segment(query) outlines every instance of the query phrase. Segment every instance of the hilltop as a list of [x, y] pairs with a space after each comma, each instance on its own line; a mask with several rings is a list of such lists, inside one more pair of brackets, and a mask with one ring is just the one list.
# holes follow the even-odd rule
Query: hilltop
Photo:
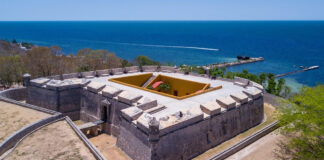
[[18, 55], [22, 55], [26, 53], [26, 50], [22, 49], [18, 43], [12, 43], [8, 41], [4, 40], [0, 40], [0, 56]]

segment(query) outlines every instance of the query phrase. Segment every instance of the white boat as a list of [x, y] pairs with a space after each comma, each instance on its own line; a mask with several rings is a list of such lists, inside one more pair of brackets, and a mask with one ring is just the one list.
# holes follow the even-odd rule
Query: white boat
[[316, 66], [312, 66], [304, 69], [305, 71], [314, 69], [318, 69], [319, 67], [317, 64]]

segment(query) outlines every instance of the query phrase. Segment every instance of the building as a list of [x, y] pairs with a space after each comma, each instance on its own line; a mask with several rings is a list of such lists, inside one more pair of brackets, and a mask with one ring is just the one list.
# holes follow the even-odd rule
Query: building
[[27, 103], [60, 112], [74, 120], [80, 120], [88, 122], [78, 128], [85, 133], [95, 136], [101, 131], [117, 137], [117, 146], [133, 159], [190, 159], [211, 148], [237, 135], [262, 122], [264, 117], [263, 104], [263, 87], [249, 80], [238, 78], [231, 80], [219, 78], [213, 80], [204, 75], [190, 74], [186, 75], [179, 70], [172, 67], [163, 66], [159, 68], [155, 66], [144, 66], [141, 73], [139, 67], [133, 67], [68, 74], [30, 80], [30, 76], [25, 76], [25, 83], [27, 87]]

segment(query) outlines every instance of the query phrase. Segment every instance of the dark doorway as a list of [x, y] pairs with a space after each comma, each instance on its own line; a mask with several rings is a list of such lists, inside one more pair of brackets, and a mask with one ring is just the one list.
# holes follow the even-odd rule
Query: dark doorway
[[176, 90], [174, 90], [173, 94], [174, 96], [178, 96], [178, 91]]
[[103, 106], [102, 111], [102, 119], [101, 120], [105, 122], [107, 122], [108, 118], [108, 110], [107, 106]]

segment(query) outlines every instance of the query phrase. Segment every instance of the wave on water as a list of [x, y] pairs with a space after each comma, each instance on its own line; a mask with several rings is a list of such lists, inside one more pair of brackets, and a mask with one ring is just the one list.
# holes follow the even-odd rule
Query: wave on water
[[[138, 46], [151, 47], [168, 48], [173, 48], [190, 49], [200, 50], [215, 51], [220, 51], [220, 49], [212, 48], [199, 47], [191, 46], [179, 46], [167, 45], [163, 45], [147, 44], [131, 43], [112, 42], [102, 41], [92, 41], [90, 42], [103, 43], [113, 44], [128, 45]], [[77, 40], [80, 41], [85, 41], [89, 42], [91, 41], [85, 40]]]
[[129, 43], [118, 43], [121, 44], [131, 45], [140, 46], [154, 47], [167, 48], [176, 48], [191, 49], [201, 50], [216, 51], [220, 51], [220, 49], [212, 48], [195, 47], [191, 46], [177, 46], [161, 45], [157, 45], [145, 44]]

